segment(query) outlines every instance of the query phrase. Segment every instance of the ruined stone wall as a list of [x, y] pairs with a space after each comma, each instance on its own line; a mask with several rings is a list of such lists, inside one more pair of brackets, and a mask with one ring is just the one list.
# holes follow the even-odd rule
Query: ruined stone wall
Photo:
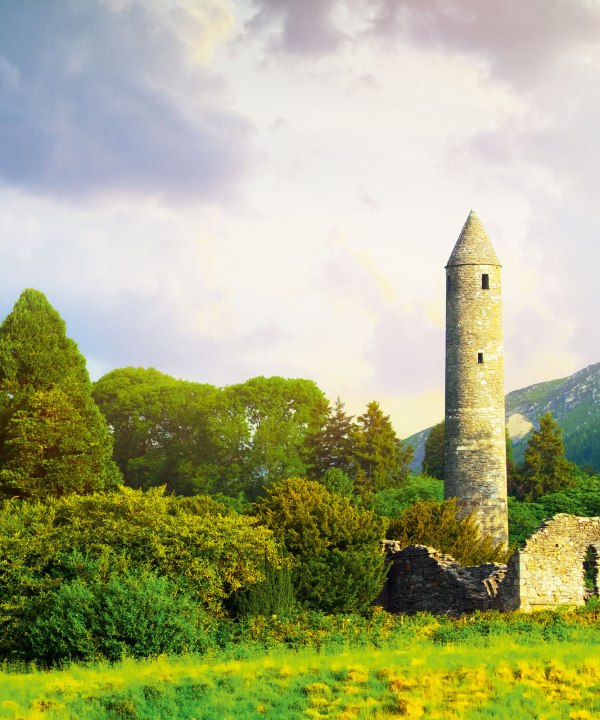
[[505, 580], [500, 590], [500, 606], [506, 610], [519, 609], [527, 611], [565, 605], [581, 605], [585, 602], [584, 575], [584, 558], [589, 547], [596, 549], [596, 563], [600, 550], [600, 517], [592, 518], [579, 517], [565, 514], [558, 514], [543, 524], [541, 528], [528, 539], [509, 561]]
[[566, 605], [583, 605], [586, 597], [584, 586], [584, 560], [589, 547], [595, 551], [596, 574], [598, 578], [598, 559], [600, 555], [600, 518], [586, 518], [560, 514], [546, 522], [512, 555], [507, 565], [491, 564], [464, 568], [451, 557], [429, 547], [418, 545], [402, 548], [396, 541], [385, 541], [384, 550], [390, 566], [386, 585], [377, 602], [390, 612], [408, 614], [423, 611], [439, 614], [457, 615], [478, 610], [496, 609], [501, 611], [518, 610], [529, 611]]
[[463, 567], [451, 557], [427, 546], [415, 545], [401, 549], [398, 543], [387, 540], [384, 545], [390, 566], [387, 583], [376, 604], [382, 605], [388, 612], [410, 614], [423, 611], [439, 614], [459, 615], [467, 612], [498, 608], [497, 592], [506, 570], [506, 565], [490, 564], [473, 567]]
[[[507, 544], [506, 451], [504, 402], [501, 285], [500, 266], [489, 264], [447, 265], [446, 331], [445, 444], [445, 496], [458, 498], [465, 512], [473, 511], [483, 533], [491, 535], [496, 544]], [[482, 288], [482, 277], [485, 273], [489, 279], [489, 289]]]

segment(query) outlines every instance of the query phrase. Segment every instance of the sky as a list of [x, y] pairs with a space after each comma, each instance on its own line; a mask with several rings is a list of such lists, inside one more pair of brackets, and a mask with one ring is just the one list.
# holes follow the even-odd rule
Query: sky
[[332, 401], [341, 396], [350, 412], [359, 414], [376, 399], [402, 438], [443, 419], [445, 265], [471, 208], [479, 215], [502, 263], [506, 391], [564, 376], [600, 360], [600, 307], [598, 288], [600, 249], [600, 0], [150, 0], [4, 0], [0, 5], [0, 318], [7, 316], [24, 288], [40, 289], [67, 322], [67, 331], [85, 356], [92, 379], [125, 366], [153, 367], [175, 377], [225, 386], [262, 374], [313, 379]]

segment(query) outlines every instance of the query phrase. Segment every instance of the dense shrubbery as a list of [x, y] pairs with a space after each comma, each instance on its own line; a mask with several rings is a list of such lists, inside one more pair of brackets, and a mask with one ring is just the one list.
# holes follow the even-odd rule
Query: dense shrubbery
[[291, 564], [286, 564], [276, 569], [271, 564], [265, 563], [263, 567], [264, 579], [252, 585], [233, 592], [227, 601], [226, 605], [232, 616], [238, 619], [260, 615], [282, 617], [288, 616], [296, 607]]
[[426, 475], [409, 476], [404, 484], [400, 487], [379, 491], [375, 496], [374, 509], [377, 514], [391, 518], [395, 518], [402, 514], [409, 506], [420, 500], [431, 500], [442, 502], [444, 498], [444, 492], [443, 481]]
[[283, 543], [294, 561], [293, 582], [297, 598], [308, 607], [333, 612], [349, 612], [363, 609], [375, 598], [382, 588], [385, 577], [384, 561], [379, 545], [385, 531], [385, 521], [370, 511], [355, 507], [347, 497], [328, 492], [321, 483], [295, 478], [275, 484], [257, 505], [257, 516]]
[[542, 495], [534, 502], [520, 501], [510, 495], [508, 499], [509, 523], [509, 537], [511, 544], [521, 542], [529, 537], [541, 524], [545, 520], [558, 513], [565, 513], [587, 517], [593, 517], [600, 516], [600, 475], [590, 476], [580, 471], [572, 473], [573, 485], [556, 492]]
[[73, 568], [78, 574], [72, 579], [66, 580], [51, 592], [31, 600], [28, 612], [31, 622], [21, 637], [21, 657], [28, 660], [41, 661], [49, 664], [65, 660], [89, 661], [101, 657], [114, 661], [126, 656], [140, 657], [188, 651], [203, 651], [208, 647], [210, 631], [215, 629], [215, 619], [209, 615], [190, 593], [178, 588], [177, 584], [167, 578], [146, 570], [115, 571], [102, 567], [102, 560], [91, 561], [77, 558]]
[[[2, 622], [0, 654], [11, 657], [29, 657], [33, 652], [31, 628], [36, 627], [36, 647], [46, 658], [54, 641], [70, 655], [83, 656], [92, 652], [114, 656], [116, 646], [109, 644], [113, 625], [124, 644], [134, 654], [149, 642], [140, 630], [143, 619], [136, 620], [138, 611], [157, 624], [156, 651], [184, 645], [203, 632], [204, 616], [222, 616], [224, 600], [234, 591], [241, 590], [265, 579], [265, 567], [278, 568], [284, 565], [272, 532], [252, 518], [226, 511], [221, 515], [220, 506], [207, 498], [186, 500], [165, 496], [160, 488], [143, 493], [125, 488], [111, 494], [71, 496], [45, 502], [7, 501], [0, 509], [0, 618]], [[70, 629], [60, 622], [68, 607], [81, 603], [81, 628], [88, 628], [91, 637], [78, 635], [77, 623]], [[181, 609], [181, 627], [167, 618], [169, 610]], [[133, 604], [127, 612], [127, 591]], [[112, 609], [106, 606], [109, 597], [114, 597]], [[100, 640], [103, 626], [106, 637]]]
[[459, 517], [456, 499], [450, 499], [441, 503], [433, 501], [419, 501], [410, 506], [401, 516], [390, 523], [387, 533], [388, 538], [399, 541], [404, 545], [419, 544], [428, 545], [450, 555], [463, 565], [477, 565], [487, 562], [503, 562], [508, 558], [506, 549], [494, 546], [489, 536], [482, 537], [472, 513], [464, 518]]

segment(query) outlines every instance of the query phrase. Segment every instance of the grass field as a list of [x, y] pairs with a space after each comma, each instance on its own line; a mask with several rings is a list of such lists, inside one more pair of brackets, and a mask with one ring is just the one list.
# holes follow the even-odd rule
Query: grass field
[[185, 656], [142, 661], [126, 660], [114, 665], [73, 666], [59, 671], [6, 671], [0, 674], [0, 718], [114, 719], [127, 718], [157, 719], [240, 720], [255, 718], [299, 719], [426, 718], [581, 720], [600, 718], [600, 634], [596, 622], [563, 639], [529, 632], [491, 634], [466, 632], [461, 627], [432, 620], [412, 629], [409, 639], [391, 634], [383, 646], [303, 648], [289, 651], [281, 647], [248, 650], [236, 659], [223, 653], [212, 656]]

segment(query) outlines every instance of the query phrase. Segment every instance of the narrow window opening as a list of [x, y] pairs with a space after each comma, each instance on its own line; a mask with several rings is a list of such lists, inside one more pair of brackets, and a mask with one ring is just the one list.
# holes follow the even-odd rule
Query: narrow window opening
[[483, 364], [484, 361], [483, 354], [482, 352], [479, 352], [477, 358], [478, 365], [479, 364]]
[[446, 288], [446, 289], [448, 293], [451, 289], [451, 278], [449, 274], [447, 274], [446, 281], [447, 279]]
[[598, 554], [597, 549], [593, 546], [589, 546], [584, 557], [583, 565], [584, 581], [584, 588], [587, 595], [598, 595], [599, 590], [598, 585]]
[[482, 274], [482, 289], [487, 290], [489, 289], [489, 274]]

